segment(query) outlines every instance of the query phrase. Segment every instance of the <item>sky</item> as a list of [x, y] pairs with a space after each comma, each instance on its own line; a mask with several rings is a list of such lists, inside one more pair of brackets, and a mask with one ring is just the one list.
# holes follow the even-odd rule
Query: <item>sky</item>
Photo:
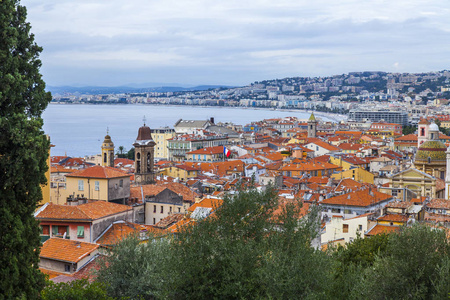
[[22, 0], [21, 4], [27, 7], [29, 21], [38, 44], [44, 48], [41, 58], [43, 64], [41, 71], [48, 86], [123, 86], [132, 84], [140, 86], [181, 84], [185, 85], [216, 84], [240, 86], [261, 80], [300, 76], [328, 76], [356, 71], [425, 72], [450, 69], [450, 5], [449, 1], [381, 0], [341, 0], [337, 1], [307, 0], [157, 0], [60, 0], [56, 1]]

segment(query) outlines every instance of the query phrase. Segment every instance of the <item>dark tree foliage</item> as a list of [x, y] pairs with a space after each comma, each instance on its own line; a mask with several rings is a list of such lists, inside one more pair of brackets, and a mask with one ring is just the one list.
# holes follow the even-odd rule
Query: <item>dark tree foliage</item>
[[45, 183], [46, 160], [49, 147], [49, 142], [41, 129], [43, 122], [41, 118], [41, 114], [51, 100], [51, 95], [44, 91], [45, 85], [39, 72], [41, 63], [38, 57], [42, 49], [35, 44], [34, 37], [30, 32], [31, 25], [26, 22], [26, 7], [20, 6], [18, 0], [2, 0], [0, 6], [0, 185], [0, 214], [2, 222], [0, 229], [0, 299], [24, 298], [29, 299], [36, 299], [45, 282], [44, 277], [38, 269], [39, 251], [40, 242], [38, 224], [32, 215], [38, 202], [42, 197], [40, 185]]
[[410, 228], [404, 228], [399, 234], [391, 234], [384, 254], [376, 257], [371, 267], [366, 267], [361, 275], [360, 280], [356, 281], [350, 298], [357, 299], [443, 299], [441, 295], [446, 295], [444, 299], [448, 297], [450, 290], [449, 280], [441, 277], [449, 274], [450, 245], [444, 230], [437, 229], [422, 225], [415, 225]]
[[48, 281], [44, 289], [42, 290], [41, 297], [42, 300], [83, 300], [87, 299], [92, 300], [110, 300], [114, 299], [108, 296], [104, 284], [98, 282], [94, 282], [90, 283], [87, 279], [83, 279], [79, 280], [75, 280], [67, 283], [62, 282], [60, 283], [55, 283]]

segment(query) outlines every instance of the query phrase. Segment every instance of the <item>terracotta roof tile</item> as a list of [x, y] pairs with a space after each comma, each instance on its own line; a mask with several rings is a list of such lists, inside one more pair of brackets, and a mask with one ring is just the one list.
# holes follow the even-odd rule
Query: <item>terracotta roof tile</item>
[[74, 241], [60, 238], [50, 238], [42, 245], [40, 255], [41, 258], [46, 258], [56, 260], [64, 261], [74, 263], [78, 262], [84, 258], [89, 255], [100, 246], [96, 244]]
[[387, 234], [392, 232], [396, 232], [400, 231], [401, 227], [399, 226], [386, 226], [377, 224], [368, 231], [364, 235], [371, 236], [380, 234], [385, 233]]
[[98, 166], [94, 166], [89, 168], [81, 170], [80, 170], [71, 174], [66, 175], [66, 177], [71, 177], [92, 178], [102, 178], [107, 179], [112, 178], [129, 177], [130, 175], [118, 169], [113, 168], [109, 167]]
[[59, 205], [51, 203], [48, 203], [41, 211], [36, 214], [36, 219], [52, 219], [75, 220], [85, 220], [89, 221], [102, 218], [107, 216], [116, 214], [132, 210], [132, 208], [128, 206], [104, 201], [96, 201], [88, 203], [74, 206], [66, 205]]
[[392, 198], [392, 196], [387, 194], [382, 193], [377, 191], [372, 190], [372, 195], [369, 194], [369, 190], [365, 189], [367, 190], [362, 190], [348, 193], [341, 195], [322, 200], [322, 204], [337, 205], [355, 206], [362, 207], [366, 207]]

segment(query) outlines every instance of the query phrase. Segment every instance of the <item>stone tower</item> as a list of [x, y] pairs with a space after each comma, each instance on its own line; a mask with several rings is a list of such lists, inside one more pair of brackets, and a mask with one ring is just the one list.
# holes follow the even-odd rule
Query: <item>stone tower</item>
[[445, 199], [450, 199], [450, 147], [448, 147], [446, 153], [446, 169], [445, 186]]
[[148, 184], [153, 183], [155, 178], [154, 171], [154, 147], [156, 143], [153, 141], [150, 128], [146, 126], [144, 120], [144, 125], [139, 128], [137, 139], [133, 145], [135, 148], [135, 183], [139, 185]]
[[101, 165], [103, 166], [114, 167], [114, 144], [111, 139], [107, 131], [107, 135], [105, 137], [101, 147], [102, 151], [102, 160]]
[[429, 139], [429, 128], [430, 124], [427, 119], [421, 119], [419, 123], [418, 124], [418, 144], [417, 146], [418, 148], [425, 142]]
[[308, 138], [314, 138], [316, 137], [317, 129], [317, 121], [313, 113], [311, 113], [310, 119], [309, 117], [307, 124], [308, 122], [308, 131], [307, 129]]

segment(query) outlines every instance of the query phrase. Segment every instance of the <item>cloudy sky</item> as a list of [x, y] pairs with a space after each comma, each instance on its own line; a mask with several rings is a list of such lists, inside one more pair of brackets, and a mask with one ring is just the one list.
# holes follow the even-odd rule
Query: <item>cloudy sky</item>
[[446, 0], [439, 1], [391, 0], [341, 0], [337, 1], [307, 0], [139, 0], [59, 0], [55, 1], [22, 0], [21, 4], [28, 7], [28, 18], [39, 45], [44, 48], [41, 58], [43, 62], [42, 72], [48, 85], [96, 85], [111, 86], [152, 83], [163, 84], [177, 83], [186, 85], [209, 84], [243, 85], [259, 80], [299, 76], [324, 76], [357, 71], [374, 70], [394, 72], [422, 72], [450, 69], [450, 3]]

